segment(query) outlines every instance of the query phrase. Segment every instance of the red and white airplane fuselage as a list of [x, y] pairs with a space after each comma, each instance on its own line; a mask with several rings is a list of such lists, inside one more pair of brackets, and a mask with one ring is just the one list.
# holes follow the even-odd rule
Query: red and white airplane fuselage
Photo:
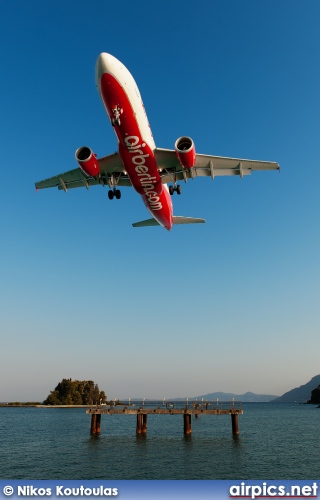
[[97, 88], [118, 140], [118, 152], [99, 158], [93, 152], [90, 148], [85, 146], [78, 149], [75, 154], [79, 167], [35, 183], [36, 189], [57, 187], [66, 192], [71, 188], [86, 187], [98, 185], [109, 185], [108, 198], [121, 198], [120, 186], [133, 187], [141, 196], [146, 207], [153, 218], [133, 223], [133, 227], [161, 226], [171, 231], [173, 224], [187, 224], [204, 223], [205, 219], [173, 215], [173, 208], [171, 197], [174, 193], [181, 194], [181, 186], [176, 181], [185, 181], [198, 177], [237, 176], [241, 178], [246, 175], [250, 175], [252, 170], [280, 170], [277, 163], [200, 154], [196, 153], [194, 142], [190, 137], [184, 136], [178, 138], [173, 149], [156, 148], [139, 90], [134, 79], [129, 71], [120, 61], [110, 54], [101, 53], [96, 64], [96, 80]]
[[118, 60], [110, 54], [102, 53], [97, 60], [96, 69], [96, 84], [103, 103], [114, 129], [118, 142], [118, 150], [125, 169], [134, 189], [140, 194], [146, 207], [154, 219], [162, 226], [171, 231], [172, 226], [173, 209], [171, 197], [166, 184], [162, 184], [154, 153], [156, 147], [139, 90], [133, 77], [126, 67]]

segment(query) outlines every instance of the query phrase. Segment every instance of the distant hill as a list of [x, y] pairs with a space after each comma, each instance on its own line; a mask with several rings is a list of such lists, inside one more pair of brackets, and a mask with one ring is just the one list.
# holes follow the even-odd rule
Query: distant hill
[[313, 377], [309, 382], [297, 388], [291, 390], [287, 392], [281, 396], [273, 400], [273, 402], [293, 402], [304, 403], [308, 401], [311, 397], [311, 393], [316, 387], [320, 385], [320, 375], [316, 375], [318, 376]]
[[[235, 401], [248, 402], [269, 402], [277, 397], [273, 395], [257, 394], [251, 392], [247, 392], [244, 394], [239, 394], [219, 392], [215, 392], [195, 397], [189, 397], [188, 400], [202, 400], [200, 399], [215, 401], [218, 397], [219, 401], [231, 401], [234, 397]], [[184, 400], [187, 398], [173, 398], [176, 400]]]

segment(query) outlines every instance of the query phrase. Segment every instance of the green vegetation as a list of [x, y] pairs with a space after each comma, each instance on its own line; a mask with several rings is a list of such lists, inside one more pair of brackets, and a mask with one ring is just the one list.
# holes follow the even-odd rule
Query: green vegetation
[[104, 403], [106, 400], [106, 395], [104, 391], [100, 391], [98, 385], [91, 381], [84, 381], [74, 380], [70, 379], [64, 379], [55, 387], [54, 391], [50, 391], [50, 393], [43, 404], [48, 405], [90, 405]]
[[315, 389], [311, 391], [311, 398], [308, 402], [312, 404], [320, 404], [320, 385], [315, 388]]
[[35, 406], [40, 405], [43, 403], [37, 402], [10, 402], [6, 404], [9, 406]]

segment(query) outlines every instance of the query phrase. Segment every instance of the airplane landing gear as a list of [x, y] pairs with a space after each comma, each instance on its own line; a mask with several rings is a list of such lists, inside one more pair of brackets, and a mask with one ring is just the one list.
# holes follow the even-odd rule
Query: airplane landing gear
[[120, 173], [118, 177], [117, 178], [115, 174], [111, 174], [110, 178], [108, 180], [109, 189], [108, 193], [108, 197], [111, 201], [114, 197], [119, 200], [121, 197], [121, 192], [117, 187], [120, 177]]
[[116, 125], [120, 126], [121, 124], [121, 122], [120, 117], [123, 112], [123, 111], [122, 107], [121, 109], [118, 105], [113, 108], [112, 107], [113, 118], [111, 121], [113, 127]]
[[181, 193], [181, 186], [179, 185], [173, 185], [175, 186], [170, 185], [169, 188], [169, 192], [171, 196], [173, 195], [175, 191], [176, 191], [179, 196]]
[[120, 199], [121, 197], [121, 191], [118, 189], [113, 188], [113, 190], [109, 190], [108, 193], [108, 197], [111, 201], [115, 196], [116, 199]]

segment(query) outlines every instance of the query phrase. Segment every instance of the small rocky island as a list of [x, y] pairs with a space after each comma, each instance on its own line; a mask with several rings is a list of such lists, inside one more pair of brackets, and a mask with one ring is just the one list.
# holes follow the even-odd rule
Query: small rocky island
[[100, 404], [106, 402], [106, 395], [104, 391], [100, 391], [99, 387], [92, 380], [86, 381], [73, 380], [71, 379], [62, 379], [54, 389], [43, 402], [44, 405], [87, 405]]

